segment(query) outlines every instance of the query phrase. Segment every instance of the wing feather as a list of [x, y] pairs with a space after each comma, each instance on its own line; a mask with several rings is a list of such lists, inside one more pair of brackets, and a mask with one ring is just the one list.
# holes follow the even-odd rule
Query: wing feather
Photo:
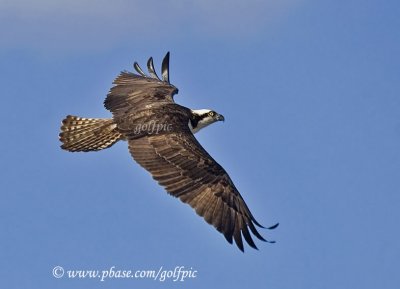
[[136, 61], [134, 64], [135, 71], [136, 70], [141, 76], [146, 77], [147, 77], [143, 70], [142, 70], [140, 66]]
[[244, 251], [244, 248], [241, 235], [240, 226], [242, 226], [241, 218], [239, 217], [237, 213], [235, 213], [234, 228], [233, 237], [235, 241], [236, 244], [241, 251]]
[[[257, 248], [250, 232], [259, 239], [265, 241], [254, 226], [258, 223], [254, 218], [240, 194], [235, 187], [225, 171], [201, 146], [189, 130], [158, 135], [151, 135], [138, 139], [129, 139], [129, 149], [134, 159], [142, 166], [152, 174], [153, 178], [159, 182], [172, 195], [191, 206], [206, 222], [212, 225], [225, 236], [226, 240], [230, 243], [234, 240], [240, 250], [244, 251], [242, 236], [251, 248]], [[147, 162], [148, 158], [152, 162]]]
[[162, 80], [168, 83], [170, 82], [169, 77], [169, 59], [170, 53], [168, 52], [165, 56], [162, 62]]
[[174, 103], [173, 96], [178, 93], [178, 89], [168, 82], [160, 80], [155, 70], [152, 58], [150, 58], [147, 63], [149, 72], [149, 76], [148, 77], [136, 61], [134, 64], [134, 68], [138, 74], [124, 71], [120, 73], [118, 77], [114, 80], [114, 84], [107, 96], [104, 102], [104, 106], [113, 113], [115, 119], [125, 116], [130, 111], [135, 110], [137, 111], [149, 105], [162, 105], [168, 103]]
[[249, 232], [248, 227], [248, 226], [244, 225], [246, 226], [242, 226], [243, 230], [242, 229], [242, 233], [246, 241], [252, 248], [257, 249], [258, 249], [255, 244]]
[[153, 59], [151, 56], [148, 60], [147, 65], [149, 72], [149, 73], [152, 78], [160, 80], [154, 68]]
[[217, 200], [214, 207], [211, 218], [214, 220], [214, 224], [215, 228], [219, 231], [221, 231], [222, 225], [222, 221], [223, 207], [224, 205], [221, 198], [217, 198]]

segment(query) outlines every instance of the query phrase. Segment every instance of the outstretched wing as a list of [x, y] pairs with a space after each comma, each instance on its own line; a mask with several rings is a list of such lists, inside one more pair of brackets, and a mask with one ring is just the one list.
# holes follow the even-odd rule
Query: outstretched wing
[[160, 79], [155, 71], [152, 58], [149, 59], [147, 63], [149, 75], [145, 74], [137, 62], [134, 63], [134, 67], [138, 74], [130, 72], [124, 71], [113, 81], [114, 87], [112, 87], [104, 102], [105, 107], [112, 112], [115, 118], [122, 116], [128, 112], [156, 104], [157, 105], [162, 105], [166, 103], [174, 103], [173, 99], [173, 95], [178, 93], [178, 89], [169, 83], [169, 51], [164, 58], [162, 64], [162, 79]]
[[230, 243], [234, 240], [240, 250], [244, 251], [242, 236], [252, 248], [257, 248], [251, 236], [250, 231], [260, 240], [266, 241], [258, 232], [255, 225], [262, 227], [254, 218], [242, 197], [226, 172], [204, 149], [188, 129], [180, 132], [174, 132], [167, 134], [157, 134], [135, 139], [128, 140], [130, 153], [140, 165], [152, 174], [153, 178], [171, 194], [190, 206], [209, 223], [225, 236], [226, 240]]

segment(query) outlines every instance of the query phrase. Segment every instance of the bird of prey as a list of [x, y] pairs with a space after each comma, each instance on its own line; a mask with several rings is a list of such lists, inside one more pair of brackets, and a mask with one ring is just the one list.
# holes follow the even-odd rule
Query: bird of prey
[[[271, 242], [264, 239], [254, 226], [262, 227], [253, 216], [245, 202], [226, 171], [211, 157], [193, 135], [199, 130], [217, 121], [224, 121], [224, 116], [210, 109], [190, 109], [175, 103], [173, 97], [179, 90], [169, 82], [169, 51], [162, 61], [161, 80], [157, 75], [151, 57], [147, 62], [148, 76], [136, 62], [134, 63], [135, 73], [124, 71], [116, 78], [104, 102], [105, 108], [112, 112], [112, 118], [86, 118], [68, 115], [62, 122], [60, 137], [62, 149], [73, 152], [81, 152], [96, 151], [108, 148], [120, 140], [127, 141], [130, 153], [135, 161], [151, 174], [153, 178], [173, 196], [188, 204], [210, 224], [223, 234], [228, 242], [232, 244], [233, 240], [241, 251], [244, 251], [242, 236], [252, 248], [258, 249], [252, 238], [251, 233], [262, 241]], [[267, 229], [277, 228], [277, 224]]]

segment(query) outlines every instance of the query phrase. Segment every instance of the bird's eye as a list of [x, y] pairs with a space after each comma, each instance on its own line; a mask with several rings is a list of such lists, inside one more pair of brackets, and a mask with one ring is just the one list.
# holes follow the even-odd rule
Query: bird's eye
[[209, 116], [213, 117], [215, 114], [214, 110], [213, 112], [212, 110], [210, 113], [209, 111]]

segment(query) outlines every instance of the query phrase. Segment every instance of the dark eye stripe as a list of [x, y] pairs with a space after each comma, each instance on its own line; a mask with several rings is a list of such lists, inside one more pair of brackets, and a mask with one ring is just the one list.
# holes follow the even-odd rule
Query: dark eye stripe
[[204, 118], [208, 117], [208, 113], [200, 115], [199, 114], [198, 119], [199, 121], [204, 119]]

